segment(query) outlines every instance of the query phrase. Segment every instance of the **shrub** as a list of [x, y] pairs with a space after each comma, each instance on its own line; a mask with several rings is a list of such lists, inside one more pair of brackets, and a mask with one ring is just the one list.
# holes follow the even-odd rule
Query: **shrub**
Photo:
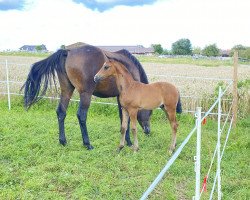
[[215, 45], [217, 44], [213, 44], [206, 46], [202, 51], [202, 55], [204, 55], [209, 57], [214, 56], [218, 56], [219, 54], [219, 50], [217, 46]]
[[152, 46], [154, 49], [154, 53], [162, 54], [163, 53], [163, 49], [161, 45], [162, 44], [152, 44]]
[[191, 43], [189, 39], [181, 39], [177, 41], [172, 44], [172, 53], [175, 55], [190, 55], [192, 54], [192, 50]]

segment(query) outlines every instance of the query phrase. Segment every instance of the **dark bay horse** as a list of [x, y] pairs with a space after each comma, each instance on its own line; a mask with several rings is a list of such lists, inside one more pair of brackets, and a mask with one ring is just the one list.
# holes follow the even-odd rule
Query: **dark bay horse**
[[[144, 83], [148, 83], [148, 80], [144, 70], [138, 60], [126, 50], [122, 50], [115, 52], [104, 51], [92, 45], [86, 44], [80, 47], [68, 50], [61, 49], [45, 59], [37, 62], [33, 64], [29, 73], [27, 79], [22, 88], [24, 88], [24, 104], [27, 109], [33, 104], [42, 98], [42, 97], [46, 92], [51, 79], [55, 81], [55, 72], [56, 72], [59, 80], [61, 92], [60, 101], [57, 109], [57, 113], [59, 128], [59, 141], [63, 146], [67, 143], [65, 134], [64, 121], [66, 116], [66, 112], [69, 102], [75, 88], [79, 92], [80, 98], [79, 108], [77, 114], [82, 136], [83, 143], [90, 151], [93, 147], [90, 143], [86, 124], [88, 108], [89, 108], [92, 94], [98, 97], [114, 97], [120, 95], [115, 83], [115, 79], [111, 77], [98, 84], [94, 82], [94, 76], [102, 66], [105, 61], [109, 58], [117, 59], [125, 65], [132, 75], [135, 80], [140, 81]], [[150, 120], [151, 111], [147, 110], [142, 110], [138, 115], [138, 120], [145, 133], [149, 133], [150, 129], [149, 118]], [[129, 135], [129, 131], [126, 134], [126, 139], [129, 146], [132, 146]], [[117, 97], [120, 117], [122, 117], [119, 99]]]
[[95, 75], [94, 80], [95, 82], [100, 83], [111, 77], [115, 77], [117, 87], [119, 91], [119, 97], [120, 103], [122, 107], [122, 117], [121, 134], [122, 134], [118, 151], [119, 151], [124, 147], [125, 139], [125, 133], [127, 129], [127, 123], [130, 116], [131, 126], [134, 137], [134, 151], [137, 151], [139, 148], [137, 136], [136, 123], [136, 117], [139, 110], [144, 109], [152, 110], [160, 106], [164, 111], [166, 115], [169, 120], [172, 130], [172, 142], [170, 146], [169, 151], [171, 155], [176, 145], [176, 135], [178, 124], [176, 118], [176, 112], [181, 112], [181, 107], [180, 96], [178, 91], [175, 86], [167, 82], [157, 82], [149, 84], [145, 84], [134, 80], [131, 74], [122, 63], [118, 62], [114, 60], [106, 61], [103, 66], [97, 74]]

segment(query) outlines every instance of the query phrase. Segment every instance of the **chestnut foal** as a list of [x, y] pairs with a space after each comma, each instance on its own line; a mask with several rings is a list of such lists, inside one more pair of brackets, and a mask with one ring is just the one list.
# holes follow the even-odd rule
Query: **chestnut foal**
[[120, 144], [118, 150], [119, 151], [124, 147], [125, 141], [125, 133], [127, 129], [127, 123], [130, 116], [131, 126], [134, 137], [134, 143], [133, 148], [136, 152], [139, 148], [137, 136], [136, 121], [137, 117], [137, 113], [140, 109], [144, 109], [151, 110], [159, 107], [165, 112], [168, 119], [171, 125], [172, 131], [172, 141], [171, 145], [169, 149], [169, 153], [172, 153], [175, 148], [176, 144], [176, 135], [178, 124], [176, 120], [176, 110], [181, 112], [181, 105], [180, 100], [179, 93], [175, 86], [169, 83], [165, 82], [157, 82], [149, 84], [144, 84], [134, 80], [130, 73], [122, 63], [114, 60], [108, 60], [94, 77], [94, 82], [99, 82], [107, 77], [114, 76], [116, 81], [117, 87], [119, 91], [119, 97], [122, 108], [122, 114], [121, 137]]

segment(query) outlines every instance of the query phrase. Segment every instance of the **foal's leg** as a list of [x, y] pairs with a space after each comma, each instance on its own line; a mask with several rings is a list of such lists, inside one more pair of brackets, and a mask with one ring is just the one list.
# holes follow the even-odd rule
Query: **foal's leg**
[[125, 143], [125, 137], [128, 126], [128, 123], [129, 117], [128, 113], [123, 107], [122, 112], [122, 117], [121, 132], [121, 137], [120, 144], [118, 148], [118, 152], [124, 147]]
[[[126, 132], [125, 137], [125, 138], [127, 142], [128, 147], [129, 146], [132, 146], [132, 143], [130, 139], [130, 133], [129, 135], [130, 125], [130, 119], [128, 119]], [[122, 119], [123, 121], [122, 114], [122, 109], [120, 104], [119, 97], [117, 97], [118, 106], [120, 121], [122, 125]]]
[[134, 138], [134, 142], [133, 149], [134, 151], [138, 151], [139, 149], [137, 134], [137, 130], [136, 126], [137, 120], [137, 116], [138, 110], [130, 110], [129, 113], [130, 118], [131, 122], [131, 128]]
[[86, 124], [87, 116], [88, 109], [90, 105], [91, 97], [92, 94], [86, 92], [82, 92], [80, 95], [80, 102], [77, 114], [78, 119], [81, 131], [83, 141], [83, 145], [85, 145], [88, 150], [94, 149], [93, 148], [93, 147], [90, 143], [88, 135], [87, 128]]
[[172, 154], [176, 146], [176, 136], [178, 125], [178, 124], [176, 120], [176, 111], [175, 107], [167, 106], [169, 107], [165, 106], [164, 105], [164, 110], [169, 120], [171, 126], [172, 132], [172, 142], [169, 148], [169, 153]]

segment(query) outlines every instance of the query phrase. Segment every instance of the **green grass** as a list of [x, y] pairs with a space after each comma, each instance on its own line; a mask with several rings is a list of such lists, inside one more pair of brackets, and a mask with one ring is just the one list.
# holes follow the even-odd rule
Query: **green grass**
[[[167, 149], [170, 143], [170, 126], [165, 120], [163, 113], [159, 110], [154, 111], [151, 124], [152, 133], [149, 137], [145, 136], [138, 125], [138, 130], [140, 150], [135, 154], [129, 147], [125, 147], [119, 155], [116, 151], [120, 136], [117, 107], [94, 104], [90, 107], [87, 124], [91, 142], [95, 149], [88, 152], [82, 145], [80, 130], [76, 116], [77, 103], [70, 103], [65, 125], [68, 144], [65, 148], [58, 144], [58, 134], [57, 120], [55, 112], [56, 102], [43, 100], [33, 107], [27, 112], [23, 109], [21, 101], [17, 98], [12, 104], [11, 112], [7, 110], [7, 103], [5, 99], [0, 99], [0, 111], [1, 115], [0, 132], [0, 199], [113, 199], [139, 199], [143, 193], [162, 169], [170, 157], [167, 154]], [[249, 164], [249, 144], [250, 117], [240, 121], [235, 131], [231, 133], [222, 163], [222, 185], [223, 199], [250, 199]], [[195, 178], [193, 157], [195, 153], [195, 136], [193, 136], [165, 177], [153, 192], [149, 199], [191, 199], [194, 194]], [[208, 169], [215, 145], [217, 123], [209, 118], [206, 125], [202, 127], [202, 178]], [[193, 127], [194, 121], [193, 116], [183, 114], [178, 116], [180, 127], [177, 141], [178, 147]], [[208, 183], [208, 190], [211, 191], [213, 176]], [[207, 199], [209, 193], [205, 193], [202, 199]], [[222, 134], [223, 142], [226, 134]], [[215, 172], [213, 166], [212, 176]]]
[[11, 51], [9, 52], [0, 52], [0, 56], [17, 56], [32, 57], [38, 57], [45, 58], [49, 56], [50, 55], [52, 54], [49, 52], [31, 52], [15, 51]]
[[209, 67], [226, 66], [232, 66], [233, 64], [233, 63], [232, 59], [228, 60], [221, 60], [205, 58], [194, 59], [191, 57], [170, 58], [160, 58], [156, 56], [138, 56], [139, 61], [143, 63], [144, 62], [158, 63], [167, 64], [183, 64], [203, 66]]

